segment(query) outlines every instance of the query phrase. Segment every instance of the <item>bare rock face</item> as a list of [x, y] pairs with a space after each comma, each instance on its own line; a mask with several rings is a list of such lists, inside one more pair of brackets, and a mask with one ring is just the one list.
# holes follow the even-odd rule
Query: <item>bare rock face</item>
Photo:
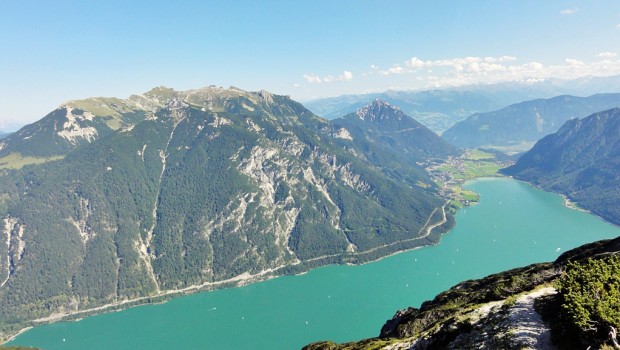
[[382, 326], [380, 333], [380, 338], [386, 338], [395, 337], [399, 336], [398, 326], [405, 323], [407, 319], [412, 319], [416, 317], [420, 314], [420, 310], [412, 307], [397, 311], [395, 315]]

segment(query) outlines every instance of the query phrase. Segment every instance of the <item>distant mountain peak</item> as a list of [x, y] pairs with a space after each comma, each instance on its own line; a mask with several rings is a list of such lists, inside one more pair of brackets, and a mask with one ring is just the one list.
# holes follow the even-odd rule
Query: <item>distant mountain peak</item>
[[[214, 85], [211, 85], [200, 88], [183, 91], [179, 91], [162, 86], [156, 87], [141, 95], [137, 96], [137, 98], [147, 99], [157, 101], [163, 106], [169, 103], [169, 101], [177, 99], [187, 103], [198, 105], [207, 105], [211, 102], [217, 100], [223, 100], [232, 99], [240, 97], [245, 97], [257, 103], [261, 99], [267, 103], [273, 103], [273, 94], [265, 90], [254, 92], [247, 91], [233, 86], [226, 88]], [[135, 98], [136, 96], [131, 96]]]
[[189, 104], [178, 98], [172, 98], [174, 99], [169, 99], [166, 103], [166, 108], [171, 111], [174, 110], [185, 108], [189, 106]]
[[166, 92], [169, 93], [175, 92], [176, 91], [172, 88], [163, 85], [159, 85], [161, 86], [154, 87], [146, 93], [144, 94], [157, 94]]
[[366, 106], [361, 108], [356, 111], [356, 115], [362, 120], [373, 122], [377, 122], [386, 119], [391, 119], [395, 118], [400, 121], [405, 115], [398, 107], [390, 105], [389, 103], [383, 100], [379, 99], [375, 99], [372, 103]]
[[261, 90], [258, 92], [258, 96], [262, 98], [265, 102], [269, 103], [273, 103], [273, 97], [271, 93], [265, 90]]

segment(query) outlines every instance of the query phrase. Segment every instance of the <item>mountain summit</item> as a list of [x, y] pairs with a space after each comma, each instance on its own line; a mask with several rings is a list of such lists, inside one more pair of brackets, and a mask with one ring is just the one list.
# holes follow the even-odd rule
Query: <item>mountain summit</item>
[[382, 121], [392, 119], [403, 120], [401, 119], [407, 117], [398, 107], [390, 105], [389, 103], [380, 99], [375, 99], [372, 103], [357, 110], [355, 113], [360, 119], [369, 122], [373, 122], [378, 124]]
[[344, 128], [349, 131], [353, 138], [353, 142], [363, 149], [375, 149], [370, 153], [371, 157], [396, 157], [400, 160], [391, 164], [396, 168], [400, 167], [399, 162], [406, 162], [412, 165], [430, 158], [442, 158], [460, 154], [459, 150], [442, 139], [432, 131], [414, 119], [404, 113], [398, 108], [382, 100], [377, 99], [370, 104], [340, 118], [332, 120], [331, 124], [338, 128]]
[[[56, 109], [37, 122], [31, 124], [6, 137], [0, 145], [0, 158], [16, 152], [24, 156], [41, 157], [59, 155], [64, 155], [75, 149], [118, 131], [128, 131], [143, 121], [155, 118], [158, 111], [165, 108], [178, 108], [191, 106], [202, 111], [226, 112], [255, 114], [266, 113], [278, 117], [295, 115], [296, 111], [284, 106], [281, 102], [291, 99], [285, 96], [276, 96], [265, 91], [249, 92], [233, 87], [227, 89], [211, 85], [203, 88], [184, 91], [177, 91], [171, 88], [161, 86], [139, 95], [132, 95], [126, 99], [102, 97], [93, 97], [81, 100], [75, 100], [64, 102]], [[297, 104], [294, 108], [304, 108]]]

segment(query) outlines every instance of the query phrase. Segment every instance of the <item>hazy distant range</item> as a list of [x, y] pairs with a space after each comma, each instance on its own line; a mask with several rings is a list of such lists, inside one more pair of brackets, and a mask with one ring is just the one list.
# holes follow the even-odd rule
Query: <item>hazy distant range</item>
[[458, 122], [463, 120], [474, 113], [494, 111], [515, 103], [540, 98], [548, 98], [565, 94], [580, 96], [588, 96], [596, 93], [615, 92], [620, 92], [620, 75], [609, 77], [599, 77], [583, 78], [572, 80], [546, 80], [534, 83], [521, 83], [517, 82], [486, 85], [472, 85], [463, 87], [417, 91], [390, 91], [375, 93], [339, 96], [319, 99], [303, 102], [306, 107], [318, 115], [328, 119], [338, 118], [354, 111], [376, 99], [381, 99], [399, 107], [406, 113], [439, 134]]

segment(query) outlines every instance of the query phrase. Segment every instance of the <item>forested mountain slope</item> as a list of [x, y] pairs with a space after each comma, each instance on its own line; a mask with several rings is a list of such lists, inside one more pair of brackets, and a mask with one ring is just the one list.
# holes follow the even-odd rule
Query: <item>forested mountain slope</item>
[[620, 108], [613, 109], [597, 113], [586, 118], [570, 120], [555, 133], [547, 136], [538, 142], [531, 150], [520, 157], [516, 164], [501, 171], [513, 177], [536, 184], [548, 190], [562, 193], [585, 208], [616, 224], [620, 224]]
[[[390, 140], [390, 134], [380, 140], [358, 140], [366, 136], [320, 118], [286, 96], [211, 87], [184, 93], [160, 87], [144, 95], [152, 104], [143, 103], [131, 117], [80, 119], [79, 123], [117, 120], [124, 125], [115, 129], [101, 123], [81, 127], [97, 129], [96, 138], [81, 138], [82, 142], [49, 144], [49, 150], [65, 153], [63, 159], [13, 170], [0, 170], [0, 204], [2, 255], [0, 259], [0, 325], [4, 331], [18, 328], [29, 320], [60, 312], [67, 312], [231, 278], [259, 274], [296, 272], [327, 263], [368, 261], [399, 250], [432, 243], [454, 222], [449, 212], [443, 210], [445, 202], [421, 165], [429, 156], [428, 143], [440, 145], [444, 156], [459, 152], [430, 133], [417, 152], [410, 142], [408, 155], [376, 157], [379, 151], [388, 156], [390, 149], [379, 145]], [[40, 152], [37, 143], [22, 136], [34, 126], [41, 126], [40, 134], [55, 140], [67, 129], [43, 128], [67, 118], [69, 107], [53, 113], [17, 133], [24, 142], [10, 141], [13, 152]], [[73, 115], [97, 115], [84, 107], [71, 109]], [[397, 172], [388, 169], [395, 158], [406, 159]], [[393, 116], [376, 115], [387, 124]]]
[[[396, 174], [413, 170], [424, 172], [416, 163], [431, 159], [444, 159], [449, 156], [455, 156], [461, 153], [458, 149], [444, 141], [433, 132], [417, 121], [409, 117], [398, 108], [382, 100], [375, 100], [371, 104], [341, 118], [335, 119], [329, 122], [334, 128], [347, 131], [352, 143], [359, 149], [365, 150], [367, 159], [381, 167], [386, 171]], [[412, 174], [413, 178], [422, 174]]]
[[458, 123], [443, 133], [442, 137], [451, 144], [461, 147], [502, 146], [509, 146], [522, 143], [531, 143], [537, 141], [546, 135], [555, 132], [567, 121], [574, 118], [582, 118], [596, 112], [620, 106], [620, 94], [599, 94], [587, 97], [560, 96], [548, 99], [541, 99], [517, 103], [497, 111], [484, 113], [477, 113]]

